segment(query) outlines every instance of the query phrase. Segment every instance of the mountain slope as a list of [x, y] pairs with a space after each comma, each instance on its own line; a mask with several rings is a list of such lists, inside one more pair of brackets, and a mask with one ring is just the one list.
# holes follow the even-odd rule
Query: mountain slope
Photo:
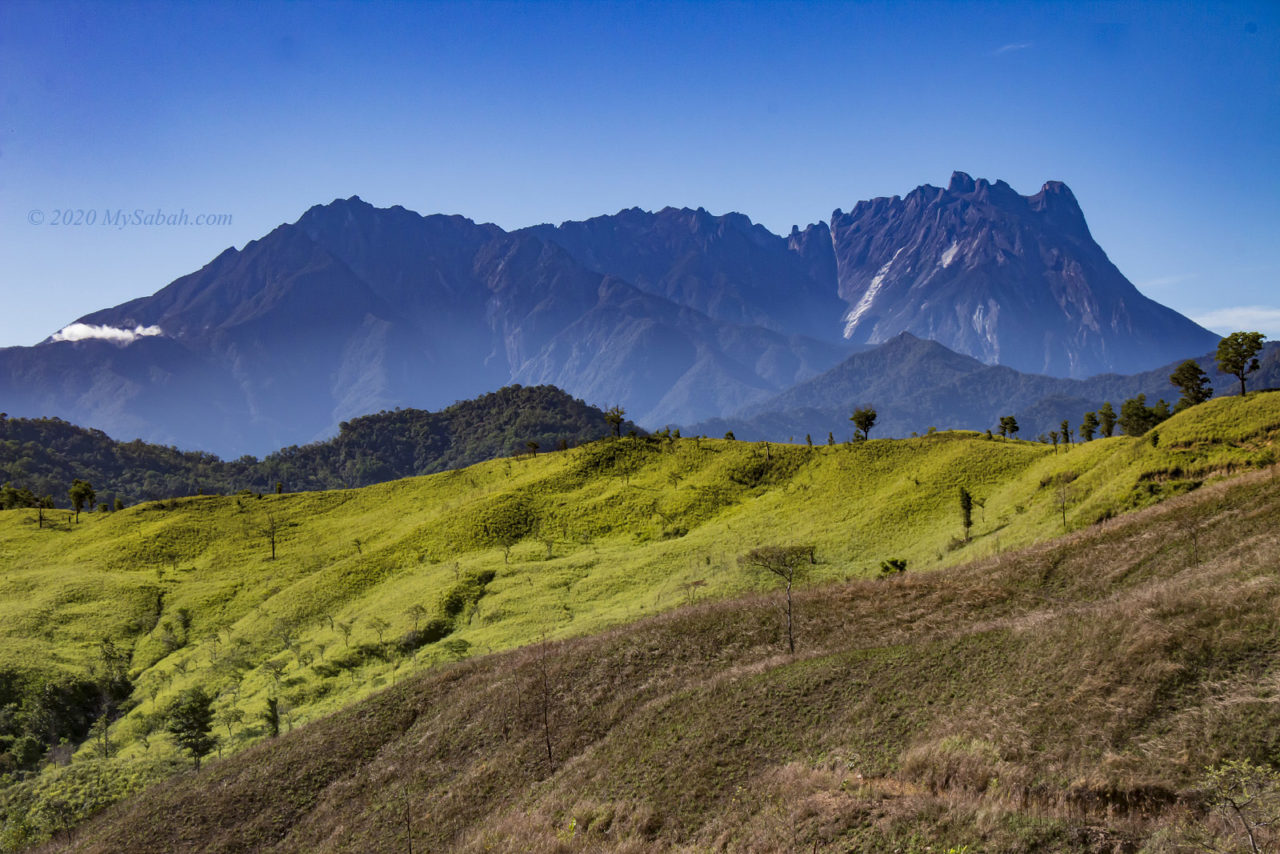
[[626, 280], [643, 290], [734, 325], [759, 326], [788, 335], [804, 335], [821, 340], [838, 341], [840, 301], [834, 289], [834, 259], [830, 239], [800, 243], [781, 238], [737, 212], [716, 217], [703, 210], [666, 208], [653, 214], [636, 208], [579, 222], [535, 226], [522, 231], [562, 246], [587, 268]]
[[[46, 850], [103, 851], [401, 851], [407, 849], [472, 851], [875, 850], [1114, 851], [1155, 843], [1183, 817], [1211, 828], [1194, 788], [1206, 767], [1227, 758], [1274, 762], [1280, 713], [1271, 697], [1279, 588], [1270, 569], [1280, 554], [1272, 520], [1280, 510], [1280, 488], [1269, 472], [1211, 484], [1160, 506], [1020, 551], [1001, 551], [939, 572], [830, 584], [797, 597], [798, 653], [786, 655], [776, 594], [703, 604], [599, 635], [473, 659], [404, 681], [351, 708], [122, 803]], [[1074, 487], [1090, 497], [1119, 460], [1163, 453], [1141, 440], [1116, 439], [1058, 456], [1024, 443], [982, 443], [1041, 454], [1006, 500], [1038, 478], [1083, 471]], [[1276, 435], [1275, 395], [1244, 401], [1221, 400], [1176, 417], [1169, 430], [1185, 454], [1207, 454], [1218, 441], [1192, 437], [1223, 419], [1273, 426], [1245, 441]], [[980, 538], [1011, 531], [1004, 513], [989, 502]], [[843, 560], [820, 546], [818, 577], [839, 579]], [[925, 445], [944, 453], [952, 439], [938, 438]]]
[[1075, 197], [1065, 184], [1051, 180], [1034, 196], [1022, 197], [1001, 180], [992, 184], [957, 171], [946, 189], [924, 185], [905, 196], [861, 201], [848, 214], [837, 209], [830, 218], [841, 296], [849, 306], [844, 318], [846, 338], [857, 343], [879, 344], [904, 331], [940, 342], [952, 350], [1028, 372], [1081, 378], [1104, 372], [1132, 373], [1213, 348], [1218, 336], [1140, 294], [1115, 267], [1092, 238]]
[[[907, 560], [910, 574], [1002, 553], [1198, 488], [1227, 472], [1275, 462], [1271, 445], [1280, 430], [1280, 395], [1214, 400], [1165, 422], [1160, 442], [1118, 437], [1056, 453], [1045, 445], [956, 434], [815, 449], [661, 437], [625, 439], [350, 491], [288, 495], [208, 497], [163, 502], [39, 526], [33, 510], [0, 512], [0, 639], [0, 685], [14, 689], [13, 712], [0, 717], [0, 763], [19, 773], [0, 793], [6, 840], [46, 835], [169, 771], [180, 758], [166, 737], [147, 729], [180, 691], [198, 685], [218, 695], [219, 733], [227, 753], [252, 746], [267, 734], [261, 716], [268, 697], [279, 699], [284, 728], [321, 718], [420, 668], [557, 638], [579, 637], [677, 607], [695, 597], [741, 594], [766, 582], [737, 559], [757, 545], [804, 544], [816, 549], [810, 582], [823, 585], [872, 576], [887, 558]], [[97, 679], [119, 673], [104, 760], [100, 740], [83, 742], [70, 765], [24, 777], [49, 746], [80, 743], [101, 711]], [[529, 692], [509, 684], [485, 695], [496, 713], [526, 714]], [[964, 542], [956, 495], [963, 485], [981, 502], [969, 543]], [[752, 649], [777, 643], [775, 615], [748, 619]], [[328, 770], [297, 784], [304, 789], [350, 766], [336, 753]], [[708, 653], [731, 665], [741, 650], [712, 641]], [[636, 708], [624, 698], [587, 704], [603, 713]], [[910, 608], [883, 612], [890, 625], [918, 620]], [[652, 653], [680, 658], [698, 647], [676, 644]], [[257, 781], [290, 779], [288, 773], [259, 767]], [[1167, 555], [1168, 541], [1144, 537], [1148, 548]], [[273, 808], [262, 807], [263, 821], [278, 829]], [[931, 609], [929, 620], [946, 619], [947, 609]], [[314, 802], [301, 794], [289, 810]], [[461, 673], [491, 666], [474, 660]]]

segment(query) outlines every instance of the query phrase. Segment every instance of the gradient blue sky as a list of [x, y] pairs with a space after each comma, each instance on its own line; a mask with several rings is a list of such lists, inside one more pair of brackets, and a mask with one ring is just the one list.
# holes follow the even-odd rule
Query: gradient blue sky
[[[1122, 3], [79, 3], [6, 1], [0, 11], [0, 346], [35, 343], [84, 313], [153, 292], [232, 245], [240, 247], [316, 204], [356, 194], [377, 205], [464, 215], [510, 228], [611, 213], [625, 207], [702, 206], [717, 214], [735, 209], [782, 233], [873, 196], [903, 194], [922, 183], [944, 184], [956, 168], [1033, 193], [1049, 178], [1071, 185], [1100, 244], [1146, 294], [1220, 330], [1250, 327], [1280, 338], [1280, 3]], [[103, 225], [105, 210], [231, 214], [231, 226], [115, 228]], [[56, 210], [97, 211], [95, 225], [51, 225]]]

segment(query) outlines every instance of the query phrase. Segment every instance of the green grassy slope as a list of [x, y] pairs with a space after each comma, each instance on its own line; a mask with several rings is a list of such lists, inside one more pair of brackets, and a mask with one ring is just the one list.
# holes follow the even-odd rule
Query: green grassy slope
[[[814, 544], [814, 584], [872, 576], [885, 558], [907, 559], [911, 575], [1044, 540], [1070, 529], [1192, 489], [1205, 478], [1275, 461], [1271, 446], [1280, 420], [1280, 394], [1211, 401], [1159, 426], [1160, 440], [1114, 438], [1056, 453], [1046, 446], [959, 434], [814, 448], [699, 440], [626, 439], [355, 490], [274, 496], [205, 497], [159, 502], [40, 529], [31, 510], [0, 512], [0, 682], [7, 681], [16, 706], [49, 681], [94, 678], [104, 670], [103, 638], [125, 654], [132, 692], [107, 732], [111, 759], [99, 759], [101, 738], [81, 746], [72, 765], [6, 785], [0, 794], [9, 846], [53, 832], [135, 786], [166, 773], [179, 758], [165, 736], [143, 736], [175, 693], [197, 683], [219, 692], [218, 710], [244, 715], [219, 728], [225, 753], [263, 740], [262, 710], [269, 695], [281, 698], [289, 728], [331, 713], [421, 668], [539, 641], [587, 635], [701, 598], [719, 598], [768, 584], [736, 564], [738, 555], [757, 544]], [[981, 500], [971, 543], [961, 545], [957, 490], [962, 485]], [[274, 528], [278, 555], [271, 559], [268, 533]]]
[[776, 594], [700, 604], [594, 636], [468, 660], [411, 678], [351, 708], [109, 810], [48, 850], [383, 852], [414, 850], [537, 852], [620, 851], [1100, 852], [1174, 850], [1177, 822], [1208, 823], [1191, 791], [1205, 766], [1229, 757], [1280, 763], [1280, 706], [1275, 701], [1280, 603], [1280, 479], [1270, 471], [1224, 481], [1146, 510], [1039, 545], [935, 572], [825, 586], [800, 595], [798, 654], [785, 655]]

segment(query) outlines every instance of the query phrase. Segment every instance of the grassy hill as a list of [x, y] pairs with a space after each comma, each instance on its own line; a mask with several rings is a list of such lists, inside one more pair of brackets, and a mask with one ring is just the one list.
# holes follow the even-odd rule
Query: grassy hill
[[[481, 461], [523, 452], [532, 440], [548, 451], [563, 443], [573, 446], [603, 437], [611, 432], [602, 412], [552, 386], [513, 386], [433, 412], [409, 408], [373, 414], [342, 422], [337, 437], [303, 446], [287, 447], [260, 460], [250, 456], [227, 462], [214, 455], [136, 441], [117, 442], [99, 430], [86, 429], [56, 418], [8, 418], [0, 414], [0, 481], [28, 490], [36, 499], [49, 494], [59, 506], [70, 506], [66, 491], [74, 479], [88, 480], [97, 490], [97, 500], [111, 507], [119, 497], [125, 504], [201, 493], [274, 492], [278, 482], [289, 492], [354, 487], [462, 467]], [[626, 421], [623, 434], [635, 426]]]
[[[961, 433], [816, 448], [654, 437], [613, 441], [350, 491], [169, 500], [40, 529], [33, 510], [0, 513], [0, 689], [8, 685], [6, 749], [15, 776], [0, 793], [9, 847], [57, 833], [111, 801], [173, 771], [182, 761], [166, 736], [149, 733], [168, 701], [194, 683], [216, 692], [224, 754], [248, 750], [166, 790], [164, 797], [190, 798], [207, 779], [223, 780], [205, 812], [184, 800], [182, 823], [115, 811], [77, 844], [137, 831], [132, 850], [291, 848], [401, 850], [398, 798], [406, 797], [424, 848], [591, 849], [586, 827], [609, 813], [610, 846], [752, 845], [771, 814], [790, 827], [793, 789], [841, 839], [854, 839], [847, 798], [922, 798], [944, 812], [953, 796], [947, 762], [1010, 779], [1009, 822], [1023, 821], [1019, 798], [1066, 804], [1078, 782], [1088, 807], [1093, 791], [1137, 783], [1097, 764], [1097, 749], [1131, 750], [1164, 732], [1180, 696], [1226, 678], [1216, 644], [1234, 630], [1217, 612], [1148, 602], [1210, 635], [1160, 630], [1155, 660], [1132, 664], [1116, 631], [1142, 627], [1123, 603], [1169, 581], [1170, 604], [1221, 586], [1223, 599], [1256, 567], [1226, 560], [1233, 549], [1274, 547], [1238, 520], [1275, 527], [1272, 481], [1196, 489], [1214, 477], [1274, 463], [1280, 394], [1214, 400], [1161, 424], [1156, 437], [1106, 439], [1064, 450]], [[737, 562], [743, 551], [765, 544], [813, 545], [817, 560], [801, 609], [800, 656], [781, 656], [774, 598], [724, 599], [773, 585]], [[115, 675], [116, 706], [91, 734], [92, 712], [63, 722], [60, 736], [80, 745], [70, 763], [25, 774], [13, 750], [43, 712], [80, 708]], [[1172, 792], [1227, 743], [1214, 736], [1167, 774], [1142, 759], [1132, 766]], [[537, 697], [554, 695], [552, 761], [542, 753]], [[959, 486], [980, 500], [971, 542], [960, 541]], [[954, 815], [960, 843], [982, 829], [983, 804]], [[287, 736], [264, 744], [267, 698], [281, 706]], [[1099, 699], [1095, 718], [1064, 724], [1073, 696]], [[1255, 626], [1240, 643], [1252, 662], [1275, 635]], [[870, 582], [888, 558], [907, 560], [906, 576]], [[1192, 491], [1156, 514], [1106, 519]], [[1068, 529], [1080, 534], [1030, 553], [1012, 552]], [[705, 603], [627, 630], [618, 627], [698, 600]], [[1058, 710], [1047, 720], [1034, 709], [1041, 693]], [[922, 820], [904, 812], [901, 840]], [[1049, 829], [1075, 826], [1049, 809]], [[991, 832], [1018, 839], [1001, 817]], [[1247, 604], [1235, 616], [1264, 621]]]

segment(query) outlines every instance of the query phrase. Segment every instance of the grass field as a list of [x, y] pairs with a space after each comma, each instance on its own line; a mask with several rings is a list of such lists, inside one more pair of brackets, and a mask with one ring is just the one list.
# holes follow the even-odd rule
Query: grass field
[[[1001, 555], [1070, 531], [1101, 530], [1095, 523], [1196, 489], [1207, 480], [1275, 463], [1273, 444], [1280, 422], [1280, 394], [1214, 400], [1172, 418], [1146, 437], [1101, 440], [1064, 449], [961, 432], [815, 448], [689, 439], [624, 439], [355, 490], [290, 495], [197, 497], [147, 504], [110, 514], [83, 514], [77, 524], [59, 512], [39, 528], [34, 510], [0, 512], [0, 671], [26, 687], [103, 668], [103, 639], [125, 652], [133, 695], [103, 735], [83, 743], [70, 763], [0, 788], [6, 823], [2, 842], [12, 848], [67, 827], [110, 801], [172, 771], [182, 759], [166, 737], [152, 733], [160, 712], [181, 689], [197, 683], [216, 693], [224, 756], [264, 740], [266, 698], [279, 698], [286, 730], [320, 719], [418, 671], [549, 640], [586, 637], [697, 601], [712, 602], [774, 585], [738, 563], [738, 555], [761, 544], [813, 545], [812, 597], [847, 597], [888, 558], [907, 560], [908, 574], [885, 589], [910, 591], [927, 584], [932, 597], [889, 601], [879, 632], [947, 620], [947, 589], [927, 571], [980, 560], [1001, 567]], [[859, 649], [849, 661], [875, 662], [955, 692], [981, 672], [932, 673], [963, 651], [966, 662], [989, 645], [994, 656], [972, 667], [1003, 668], [1010, 640], [970, 630], [937, 649]], [[909, 763], [900, 739], [865, 752], [867, 773], [884, 775]], [[799, 691], [826, 672], [796, 660], [777, 669]], [[977, 498], [971, 541], [963, 542], [957, 492], [963, 486]], [[675, 783], [635, 779], [630, 791]], [[983, 620], [1010, 610], [993, 599]], [[858, 700], [858, 707], [875, 718], [879, 704]], [[765, 753], [790, 756], [783, 742]], [[962, 606], [953, 619], [978, 619]], [[707, 708], [736, 701], [728, 694]]]

